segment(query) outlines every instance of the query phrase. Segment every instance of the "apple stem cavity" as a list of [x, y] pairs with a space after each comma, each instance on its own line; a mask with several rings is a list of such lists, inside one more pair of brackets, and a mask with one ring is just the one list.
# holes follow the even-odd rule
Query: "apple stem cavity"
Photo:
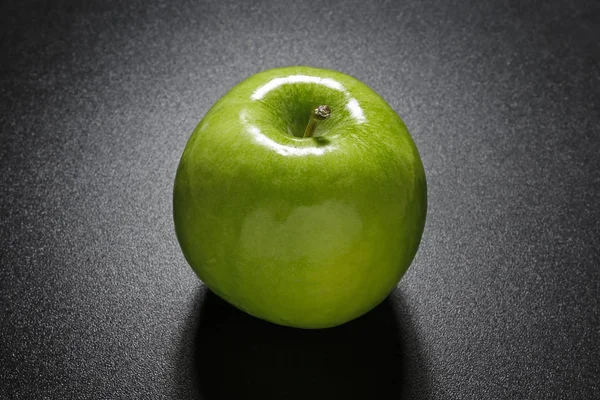
[[320, 121], [326, 120], [330, 118], [331, 114], [331, 108], [327, 105], [321, 105], [314, 109], [312, 113], [309, 121], [306, 127], [303, 137], [308, 138], [313, 137], [316, 127]]

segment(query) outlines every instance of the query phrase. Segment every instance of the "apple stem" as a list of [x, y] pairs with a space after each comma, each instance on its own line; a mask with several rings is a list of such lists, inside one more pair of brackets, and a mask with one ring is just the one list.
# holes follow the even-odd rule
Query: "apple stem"
[[309, 121], [306, 127], [303, 137], [308, 138], [313, 137], [314, 132], [319, 121], [321, 121], [329, 119], [331, 114], [331, 110], [329, 106], [325, 105], [321, 105], [314, 109], [312, 113]]

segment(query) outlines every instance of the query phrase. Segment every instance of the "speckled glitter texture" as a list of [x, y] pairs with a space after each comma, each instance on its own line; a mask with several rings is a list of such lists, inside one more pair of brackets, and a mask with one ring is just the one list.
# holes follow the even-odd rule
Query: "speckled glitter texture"
[[[2, 5], [0, 16], [0, 399], [88, 399], [381, 398], [385, 390], [410, 399], [493, 399], [600, 398], [599, 342], [600, 322], [600, 108], [600, 3], [592, 1], [552, 1], [533, 6], [516, 1], [349, 1], [311, 2], [151, 1], [52, 2], [30, 1]], [[330, 68], [353, 75], [379, 92], [404, 119], [422, 155], [429, 184], [429, 213], [422, 244], [412, 267], [388, 301], [362, 319], [330, 331], [292, 331], [250, 318], [207, 293], [186, 263], [177, 244], [172, 223], [172, 187], [177, 163], [188, 137], [207, 109], [241, 79], [267, 68], [298, 64]]]

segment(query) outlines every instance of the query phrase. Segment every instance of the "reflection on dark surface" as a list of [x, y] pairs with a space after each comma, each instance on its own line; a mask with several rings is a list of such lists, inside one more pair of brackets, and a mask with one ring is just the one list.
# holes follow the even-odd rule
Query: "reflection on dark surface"
[[374, 399], [390, 397], [423, 398], [427, 396], [426, 372], [414, 335], [410, 331], [411, 323], [397, 316], [395, 310], [403, 309], [402, 300], [396, 296], [388, 299], [363, 317], [338, 327], [321, 330], [306, 330], [283, 327], [254, 318], [228, 304], [210, 291], [206, 291], [196, 331], [193, 379], [198, 398], [210, 400], [219, 399]]

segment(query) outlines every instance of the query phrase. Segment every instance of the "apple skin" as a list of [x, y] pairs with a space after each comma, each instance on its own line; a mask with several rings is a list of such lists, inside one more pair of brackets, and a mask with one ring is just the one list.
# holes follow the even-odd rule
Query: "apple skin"
[[[173, 203], [176, 234], [186, 260], [208, 288], [234, 306], [256, 317], [281, 325], [303, 328], [326, 328], [342, 324], [364, 314], [384, 300], [396, 286], [415, 256], [424, 229], [427, 207], [426, 177], [419, 153], [402, 120], [378, 93], [353, 77], [335, 71], [302, 66], [271, 69], [251, 76], [234, 87], [209, 110], [191, 135], [184, 150], [176, 173]], [[313, 138], [301, 138], [312, 111], [320, 103], [331, 107], [331, 118], [318, 124]]]

